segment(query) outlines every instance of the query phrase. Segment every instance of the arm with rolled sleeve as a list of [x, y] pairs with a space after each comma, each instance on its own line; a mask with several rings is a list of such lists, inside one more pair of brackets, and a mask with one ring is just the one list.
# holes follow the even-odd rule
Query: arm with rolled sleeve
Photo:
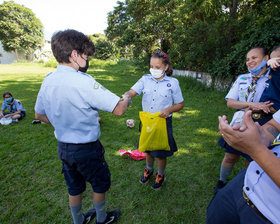
[[249, 106], [249, 104], [248, 102], [244, 102], [240, 101], [239, 96], [240, 80], [240, 76], [239, 76], [234, 83], [225, 98], [227, 101], [227, 105], [229, 108], [236, 109], [243, 109]]
[[128, 104], [128, 99], [124, 99], [120, 100], [120, 97], [110, 91], [98, 83], [96, 81], [94, 85], [96, 87], [94, 88], [89, 88], [89, 91], [87, 95], [90, 106], [99, 110], [103, 110], [104, 111], [113, 113], [114, 115], [121, 116], [126, 111]]

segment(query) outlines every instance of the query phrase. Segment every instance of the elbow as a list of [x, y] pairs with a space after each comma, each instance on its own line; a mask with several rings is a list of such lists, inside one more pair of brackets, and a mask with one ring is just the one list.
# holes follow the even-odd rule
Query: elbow
[[117, 110], [112, 113], [117, 116], [122, 116], [125, 112], [125, 110]]

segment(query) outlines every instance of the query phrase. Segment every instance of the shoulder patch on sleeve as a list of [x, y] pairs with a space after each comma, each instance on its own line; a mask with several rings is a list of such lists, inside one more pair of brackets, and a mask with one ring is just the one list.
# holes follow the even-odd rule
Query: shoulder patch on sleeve
[[99, 89], [100, 85], [98, 82], [95, 82], [94, 85], [94, 89]]

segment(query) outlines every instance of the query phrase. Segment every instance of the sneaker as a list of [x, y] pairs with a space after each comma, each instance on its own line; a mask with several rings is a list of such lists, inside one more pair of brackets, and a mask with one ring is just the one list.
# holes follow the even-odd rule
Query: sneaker
[[12, 119], [12, 122], [17, 123], [18, 123], [18, 119]]
[[96, 214], [96, 210], [95, 209], [91, 209], [87, 211], [84, 215], [84, 219], [83, 224], [87, 224], [95, 218]]
[[214, 190], [214, 194], [215, 194], [220, 190], [227, 184], [221, 180], [218, 180], [217, 184], [216, 185]]
[[34, 120], [33, 119], [32, 124], [40, 124], [42, 122], [39, 120]]
[[148, 182], [150, 178], [153, 174], [153, 171], [149, 171], [146, 167], [144, 170], [144, 174], [143, 175], [140, 179], [139, 181], [141, 184], [145, 184], [148, 183]]
[[166, 178], [165, 177], [164, 175], [158, 174], [156, 175], [156, 179], [152, 186], [153, 189], [155, 190], [159, 190], [161, 187]]
[[98, 223], [96, 220], [96, 224], [107, 224], [113, 223], [117, 221], [121, 214], [120, 210], [116, 209], [118, 210], [114, 210], [108, 213], [107, 212], [107, 216], [104, 222], [100, 223]]

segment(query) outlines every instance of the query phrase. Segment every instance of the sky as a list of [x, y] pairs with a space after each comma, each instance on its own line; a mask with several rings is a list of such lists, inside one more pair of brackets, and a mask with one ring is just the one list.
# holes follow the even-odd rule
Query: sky
[[[82, 32], [87, 35], [98, 33], [103, 33], [107, 26], [107, 16], [110, 11], [113, 11], [115, 6], [117, 6], [117, 0], [14, 0], [14, 2], [23, 5], [28, 8], [32, 10], [36, 17], [43, 23], [45, 39], [50, 40], [53, 33], [59, 30], [74, 29]], [[1, 5], [5, 0], [0, 0]]]

